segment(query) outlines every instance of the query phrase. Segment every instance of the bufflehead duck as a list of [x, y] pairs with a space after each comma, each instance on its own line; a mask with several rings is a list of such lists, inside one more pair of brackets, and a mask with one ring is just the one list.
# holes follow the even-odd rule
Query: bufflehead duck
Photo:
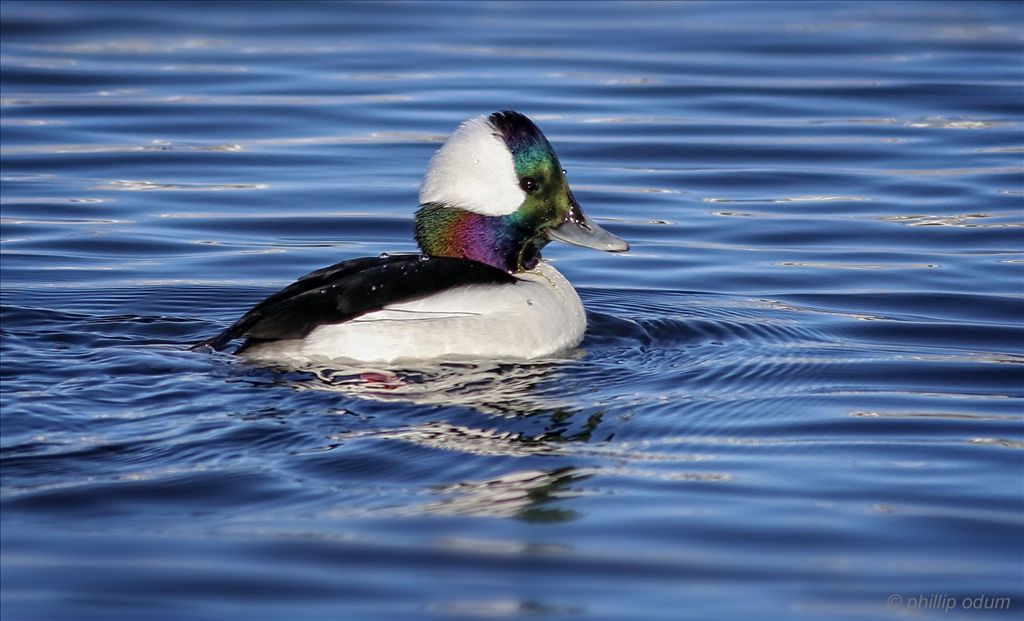
[[223, 349], [235, 338], [247, 338], [238, 352], [256, 360], [286, 362], [331, 359], [381, 363], [447, 358], [536, 359], [568, 350], [581, 343], [587, 325], [582, 302], [571, 284], [551, 265], [542, 261], [540, 251], [551, 239], [610, 252], [628, 251], [627, 242], [601, 228], [584, 214], [573, 195], [554, 150], [539, 128], [525, 114], [503, 111], [465, 121], [432, 157], [419, 193], [419, 207], [415, 217], [415, 238], [423, 254], [351, 259], [313, 272], [256, 305], [224, 332], [196, 346]]

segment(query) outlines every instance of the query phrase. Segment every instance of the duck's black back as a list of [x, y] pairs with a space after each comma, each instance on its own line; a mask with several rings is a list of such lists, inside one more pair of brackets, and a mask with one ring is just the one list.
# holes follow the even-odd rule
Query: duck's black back
[[195, 346], [222, 349], [232, 340], [243, 337], [260, 341], [303, 338], [319, 325], [341, 323], [391, 304], [421, 298], [457, 287], [476, 284], [514, 284], [518, 279], [503, 270], [472, 260], [449, 257], [427, 257], [423, 255], [396, 255], [348, 260], [310, 273], [259, 303], [222, 333]]

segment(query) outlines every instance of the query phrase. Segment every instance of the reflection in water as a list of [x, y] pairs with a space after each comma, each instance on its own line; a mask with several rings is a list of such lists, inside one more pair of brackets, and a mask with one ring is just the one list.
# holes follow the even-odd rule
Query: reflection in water
[[[715, 197], [703, 199], [704, 202], [717, 203], [777, 203], [810, 202], [846, 201], [850, 202], [865, 201], [871, 201], [871, 197], [859, 196], [843, 196], [821, 195], [816, 195], [812, 196], [801, 196], [769, 198], [750, 198], [742, 199], [720, 198]], [[729, 215], [724, 211], [720, 215]]]
[[871, 264], [867, 263], [855, 264], [832, 262], [807, 262], [785, 261], [771, 263], [775, 266], [826, 269], [878, 270], [926, 269], [934, 269], [941, 266], [933, 264], [899, 263], [891, 263], [887, 264], [877, 263]]
[[[577, 511], [548, 505], [556, 501], [585, 495], [584, 490], [571, 488], [572, 484], [585, 480], [591, 473], [567, 467], [547, 471], [529, 470], [514, 472], [490, 479], [464, 481], [427, 488], [421, 491], [441, 498], [418, 504], [411, 504], [378, 509], [347, 507], [333, 510], [326, 514], [335, 519], [406, 517], [422, 515], [510, 518], [539, 523], [553, 523], [571, 521], [580, 517]], [[450, 539], [443, 544], [493, 552], [495, 545], [484, 545], [463, 539]], [[518, 549], [525, 544], [516, 543]]]
[[[424, 363], [419, 368], [407, 369], [331, 365], [302, 371], [303, 378], [287, 377], [298, 390], [334, 391], [376, 401], [426, 405], [467, 406], [482, 414], [520, 421], [530, 420], [534, 433], [464, 425], [442, 420], [392, 428], [350, 431], [330, 435], [331, 449], [358, 439], [396, 441], [451, 454], [510, 457], [565, 456], [574, 454], [573, 444], [587, 444], [605, 416], [600, 410], [573, 424], [581, 408], [558, 396], [560, 382], [566, 381], [562, 367], [565, 361], [533, 363], [458, 362]], [[513, 518], [534, 522], [561, 522], [576, 519], [576, 511], [548, 506], [553, 501], [582, 495], [570, 485], [591, 476], [597, 469], [561, 466], [548, 470], [527, 469], [506, 473], [493, 478], [462, 480], [427, 487], [420, 491], [441, 498], [430, 502], [404, 505], [371, 512], [376, 516], [438, 515]], [[537, 429], [538, 416], [542, 416], [542, 429]]]
[[411, 507], [406, 510], [415, 513], [450, 516], [461, 515], [514, 518], [526, 521], [549, 523], [571, 521], [579, 516], [574, 510], [545, 506], [553, 501], [582, 495], [584, 491], [570, 488], [572, 483], [581, 481], [590, 476], [581, 469], [565, 467], [549, 471], [528, 470], [509, 473], [492, 479], [467, 481], [437, 487], [431, 491], [443, 497], [437, 501]]
[[[416, 132], [378, 131], [365, 133], [314, 135], [310, 136], [251, 139], [235, 139], [225, 142], [207, 143], [203, 142], [189, 143], [158, 139], [143, 143], [65, 143], [4, 146], [4, 155], [118, 153], [187, 152], [238, 152], [258, 150], [271, 150], [278, 147], [289, 147], [376, 144], [429, 144], [442, 143], [447, 135]], [[39, 121], [21, 121], [20, 125], [36, 125], [61, 124], [65, 121]], [[15, 125], [19, 123], [4, 118], [0, 125]], [[99, 189], [111, 189], [99, 185]], [[662, 193], [670, 190], [654, 190]], [[129, 182], [144, 184], [150, 182]], [[125, 189], [120, 186], [112, 189]], [[116, 181], [112, 184], [125, 183]]]
[[304, 376], [293, 383], [300, 390], [334, 391], [376, 401], [471, 407], [483, 413], [514, 416], [541, 411], [569, 410], [574, 403], [560, 395], [558, 383], [561, 378], [560, 365], [565, 361], [551, 361], [525, 364], [484, 361], [474, 362], [426, 362], [415, 368], [376, 367], [329, 362], [320, 367], [287, 369], [302, 372]]
[[426, 606], [426, 610], [443, 614], [449, 616], [468, 618], [517, 618], [528, 617], [577, 616], [584, 612], [584, 608], [551, 605], [543, 602], [530, 600], [500, 599], [496, 600], [459, 600], [442, 602]]
[[1006, 124], [1006, 122], [989, 119], [977, 119], [951, 118], [936, 116], [923, 118], [909, 119], [885, 118], [868, 118], [850, 119], [849, 123], [858, 123], [868, 125], [898, 126], [912, 128], [965, 129], [971, 130], [995, 128]]
[[[717, 460], [709, 454], [681, 452], [676, 448], [671, 452], [658, 453], [648, 442], [639, 447], [626, 443], [591, 445], [590, 439], [604, 417], [600, 413], [589, 416], [578, 431], [567, 433], [570, 412], [560, 411], [551, 415], [543, 433], [533, 435], [436, 422], [387, 430], [377, 430], [332, 434], [327, 450], [333, 450], [358, 440], [397, 441], [437, 451], [436, 461], [460, 461], [459, 455], [523, 458], [538, 457], [579, 459], [594, 458], [605, 465], [571, 466], [563, 465], [547, 469], [522, 469], [483, 479], [465, 479], [422, 487], [412, 498], [427, 494], [441, 498], [423, 503], [412, 502], [380, 509], [351, 508], [331, 510], [333, 517], [387, 517], [423, 515], [504, 517], [536, 522], [560, 522], [582, 518], [579, 511], [547, 506], [550, 502], [599, 493], [600, 485], [589, 484], [586, 491], [576, 484], [594, 477], [628, 478], [635, 481], [649, 481], [655, 484], [720, 484], [734, 481], [733, 473], [712, 469]], [[707, 445], [707, 438], [674, 438], [666, 441], [666, 446], [685, 444]], [[390, 454], [402, 451], [384, 450]]]
[[1016, 222], [999, 222], [989, 223], [975, 222], [979, 219], [1006, 217], [1014, 218], [1018, 215], [1013, 213], [997, 214], [959, 214], [943, 216], [931, 215], [906, 215], [886, 216], [881, 219], [911, 226], [944, 226], [966, 228], [1003, 228], [1012, 227], [1017, 228], [1024, 227], [1024, 223]]
[[[577, 411], [561, 409], [550, 414], [543, 431], [533, 434], [465, 426], [443, 421], [436, 421], [390, 429], [381, 429], [370, 431], [354, 431], [331, 435], [332, 445], [358, 438], [372, 438], [402, 441], [429, 448], [475, 455], [524, 457], [534, 455], [553, 455], [569, 453], [568, 443], [588, 443], [604, 417], [603, 411], [592, 414], [576, 429], [571, 424]], [[541, 412], [523, 411], [521, 415], [533, 418]]]
[[108, 106], [112, 107], [158, 105], [211, 106], [271, 106], [275, 107], [294, 106], [350, 105], [370, 103], [399, 103], [411, 101], [411, 97], [400, 95], [340, 95], [334, 96], [250, 95], [179, 95], [164, 97], [109, 97], [120, 93], [98, 92], [96, 97], [77, 96], [73, 98], [34, 96], [4, 98], [0, 100], [3, 105], [20, 107], [35, 106], [47, 107], [56, 106]]
[[210, 184], [202, 183], [159, 183], [150, 181], [116, 180], [108, 183], [95, 186], [89, 189], [98, 190], [139, 191], [214, 191], [237, 190], [255, 190], [268, 188], [268, 184], [257, 183]]
[[383, 439], [405, 441], [419, 446], [474, 455], [507, 456], [522, 457], [541, 454], [554, 455], [559, 449], [542, 438], [526, 436], [521, 433], [469, 427], [445, 422], [430, 422], [420, 425], [403, 427], [395, 429], [366, 432], [353, 432], [331, 435], [332, 446], [357, 438], [370, 437]]

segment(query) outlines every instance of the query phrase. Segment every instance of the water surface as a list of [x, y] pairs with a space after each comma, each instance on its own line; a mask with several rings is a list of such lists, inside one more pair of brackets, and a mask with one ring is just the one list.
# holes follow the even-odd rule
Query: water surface
[[[2, 443], [2, 618], [14, 620], [541, 618], [614, 619], [715, 619], [1018, 618], [1024, 608], [1023, 296], [1024, 12], [1020, 3], [543, 3], [191, 4], [4, 2], [2, 14]], [[510, 107], [532, 116], [549, 136], [587, 213], [633, 244], [626, 256], [552, 245], [544, 253], [577, 287], [589, 311], [590, 331], [579, 352], [535, 363], [440, 363], [369, 376], [339, 366], [307, 374], [255, 367], [228, 354], [189, 353], [187, 345], [219, 331], [257, 301], [308, 271], [348, 258], [414, 250], [411, 228], [419, 179], [431, 154], [462, 119]], [[957, 603], [949, 612], [913, 599], [935, 595]]]

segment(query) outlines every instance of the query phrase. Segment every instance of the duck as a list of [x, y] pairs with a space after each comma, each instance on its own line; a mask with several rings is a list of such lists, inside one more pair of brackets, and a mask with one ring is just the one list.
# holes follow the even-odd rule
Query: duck
[[286, 362], [337, 360], [362, 363], [391, 363], [447, 359], [534, 360], [572, 351], [582, 342], [586, 329], [586, 316], [581, 299], [569, 281], [540, 254], [552, 240], [613, 253], [628, 251], [628, 243], [595, 223], [581, 210], [553, 147], [537, 125], [521, 112], [505, 110], [464, 121], [431, 157], [419, 193], [419, 206], [414, 218], [414, 236], [420, 252], [351, 259], [312, 272], [255, 305], [228, 328], [192, 348], [224, 351], [235, 339], [245, 339], [235, 353], [257, 361]]

